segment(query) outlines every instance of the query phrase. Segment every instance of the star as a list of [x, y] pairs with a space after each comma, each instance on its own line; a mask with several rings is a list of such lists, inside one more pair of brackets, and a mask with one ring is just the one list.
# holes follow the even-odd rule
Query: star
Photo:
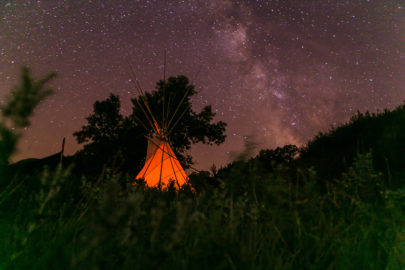
[[194, 146], [191, 153], [196, 161], [196, 167], [206, 169], [214, 163], [221, 166], [229, 161], [227, 153], [243, 150], [244, 138], [253, 135], [259, 148], [272, 148], [286, 144], [304, 144], [320, 131], [327, 131], [331, 125], [345, 123], [357, 111], [373, 111], [396, 107], [405, 99], [405, 55], [403, 6], [393, 2], [381, 1], [350, 2], [342, 0], [332, 1], [235, 1], [227, 0], [153, 1], [101, 0], [81, 1], [72, 5], [67, 0], [48, 1], [9, 1], [0, 5], [0, 87], [8, 91], [0, 91], [0, 101], [18, 82], [21, 65], [29, 65], [36, 76], [57, 70], [58, 76], [50, 85], [56, 92], [36, 110], [31, 127], [26, 132], [14, 160], [30, 157], [41, 157], [58, 152], [63, 137], [67, 137], [66, 154], [74, 154], [80, 147], [71, 134], [84, 125], [95, 101], [106, 99], [111, 91], [121, 97], [123, 113], [129, 114], [131, 110], [130, 98], [135, 96], [127, 69], [131, 62], [144, 89], [153, 90], [157, 81], [163, 77], [163, 57], [167, 54], [167, 76], [187, 75], [199, 91], [192, 103], [198, 109], [211, 103], [217, 119], [228, 123], [226, 142], [220, 146]]

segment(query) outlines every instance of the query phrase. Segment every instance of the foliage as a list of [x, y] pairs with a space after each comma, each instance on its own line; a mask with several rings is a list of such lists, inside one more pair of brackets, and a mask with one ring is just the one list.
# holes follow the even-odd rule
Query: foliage
[[[3, 245], [0, 255], [1, 269], [42, 269], [46, 268], [69, 269], [270, 269], [401, 269], [404, 265], [401, 255], [404, 251], [402, 243], [405, 220], [403, 205], [403, 192], [386, 192], [376, 203], [361, 199], [356, 189], [347, 193], [344, 185], [337, 182], [326, 195], [316, 188], [315, 175], [310, 171], [303, 172], [301, 185], [294, 185], [294, 179], [288, 179], [281, 167], [271, 173], [261, 174], [261, 169], [253, 166], [243, 172], [234, 167], [226, 178], [219, 179], [219, 187], [209, 186], [195, 193], [186, 188], [179, 191], [151, 189], [143, 186], [129, 187], [130, 178], [108, 172], [100, 184], [87, 184], [82, 187], [83, 201], [73, 204], [69, 200], [61, 201], [64, 196], [63, 186], [70, 181], [78, 182], [67, 172], [45, 173], [41, 178], [41, 188], [30, 199], [22, 201], [9, 212], [6, 206], [28, 192], [22, 187], [0, 205], [2, 215], [0, 228]], [[351, 174], [374, 178], [374, 171], [369, 175], [355, 165]], [[368, 157], [358, 157], [359, 164], [367, 164]], [[122, 180], [128, 184], [124, 189], [121, 184]], [[239, 189], [241, 182], [245, 187]]]
[[314, 166], [322, 180], [330, 180], [338, 177], [351, 166], [357, 154], [365, 154], [371, 151], [373, 154], [373, 167], [384, 174], [388, 185], [393, 188], [397, 188], [404, 184], [403, 180], [405, 175], [405, 160], [404, 156], [405, 150], [405, 104], [391, 111], [386, 110], [382, 112], [373, 114], [367, 113], [363, 114], [359, 113], [352, 118], [351, 121], [326, 133], [321, 133], [300, 150], [300, 163], [304, 166]]
[[[226, 137], [224, 133], [225, 131], [226, 123], [220, 121], [216, 123], [212, 123], [215, 113], [213, 113], [210, 105], [203, 108], [199, 114], [192, 110], [191, 99], [196, 93], [194, 86], [189, 84], [187, 77], [181, 76], [168, 78], [167, 82], [161, 81], [157, 82], [156, 90], [151, 93], [145, 93], [145, 98], [158, 123], [169, 122], [172, 128], [165, 132], [171, 145], [179, 160], [187, 165], [192, 164], [191, 156], [185, 154], [186, 151], [190, 149], [191, 144], [201, 142], [205, 144], [219, 144], [223, 143]], [[140, 97], [131, 100], [133, 104], [133, 111], [131, 117], [140, 119], [143, 123], [147, 122], [140, 106], [141, 102]]]
[[144, 98], [159, 123], [170, 122], [173, 129], [165, 132], [170, 143], [176, 155], [185, 167], [192, 165], [192, 157], [186, 154], [192, 143], [221, 144], [225, 139], [225, 122], [212, 123], [215, 113], [212, 112], [211, 106], [205, 106], [199, 114], [192, 109], [191, 102], [192, 96], [196, 94], [194, 88], [184, 76], [177, 77], [171, 77], [166, 81], [158, 81], [156, 90], [151, 93], [146, 93], [145, 96], [132, 99], [133, 109], [132, 114], [126, 117], [122, 116], [120, 112], [120, 102], [118, 96], [111, 94], [108, 99], [95, 102], [93, 110], [93, 114], [87, 118], [88, 124], [79, 131], [74, 133], [79, 143], [86, 143], [82, 154], [88, 156], [86, 163], [97, 157], [99, 167], [106, 163], [111, 169], [115, 167], [127, 172], [137, 172], [145, 155], [147, 142], [146, 137], [152, 133], [151, 125], [144, 112], [147, 112], [142, 100]]
[[8, 117], [12, 120], [14, 125], [19, 128], [28, 126], [29, 122], [28, 117], [33, 113], [34, 109], [38, 104], [42, 100], [53, 92], [51, 88], [44, 89], [44, 85], [55, 76], [55, 73], [51, 73], [38, 80], [35, 80], [31, 77], [29, 68], [24, 67], [22, 70], [22, 81], [21, 85], [17, 86], [11, 93], [11, 97], [9, 97], [6, 106], [2, 107], [2, 112], [4, 117]]
[[[326, 192], [319, 184], [320, 176], [315, 168], [297, 163], [297, 148], [291, 145], [281, 148], [261, 151], [257, 157], [239, 160], [222, 169], [195, 174], [190, 177], [195, 188], [184, 186], [181, 190], [148, 188], [140, 181], [137, 186], [131, 186], [132, 177], [106, 168], [96, 182], [90, 182], [59, 164], [56, 169], [45, 169], [42, 173], [31, 174], [5, 175], [8, 185], [0, 190], [0, 269], [231, 269], [404, 269], [405, 192], [403, 188], [394, 188], [376, 168], [374, 163], [376, 152], [369, 152], [355, 155], [351, 164], [339, 176], [328, 181]], [[18, 142], [12, 129], [9, 133]], [[246, 157], [246, 153], [238, 156]]]
[[346, 194], [350, 194], [352, 198], [359, 200], [367, 201], [371, 203], [377, 202], [381, 199], [385, 192], [384, 187], [385, 187], [382, 173], [379, 173], [374, 170], [372, 163], [372, 157], [371, 152], [363, 155], [358, 155], [353, 164], [348, 171], [342, 174], [342, 179], [340, 183], [344, 186]]
[[102, 101], [96, 101], [93, 107], [94, 114], [86, 118], [89, 125], [82, 127], [81, 131], [75, 133], [78, 143], [84, 143], [93, 142], [100, 143], [104, 141], [114, 141], [118, 139], [120, 133], [120, 129], [123, 121], [123, 117], [120, 113], [120, 101], [118, 97], [112, 94], [106, 100]]
[[52, 90], [48, 88], [44, 88], [45, 84], [55, 76], [55, 74], [51, 73], [38, 80], [33, 79], [30, 74], [30, 70], [26, 67], [22, 68], [21, 84], [13, 89], [10, 96], [7, 100], [6, 104], [0, 107], [0, 112], [3, 114], [0, 123], [0, 178], [4, 179], [5, 176], [1, 177], [5, 170], [5, 166], [9, 164], [9, 159], [16, 149], [17, 142], [22, 128], [29, 126], [29, 116], [33, 113], [34, 109], [42, 99], [51, 94]]

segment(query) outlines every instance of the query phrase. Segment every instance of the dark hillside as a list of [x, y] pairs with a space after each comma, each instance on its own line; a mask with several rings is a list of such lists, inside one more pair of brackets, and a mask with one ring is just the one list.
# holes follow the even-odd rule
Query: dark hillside
[[363, 114], [359, 113], [350, 120], [350, 122], [327, 133], [321, 133], [308, 143], [306, 147], [302, 148], [300, 152], [300, 164], [306, 166], [313, 166], [321, 178], [326, 179], [338, 178], [350, 166], [357, 155], [372, 152], [374, 169], [384, 173], [389, 185], [393, 188], [403, 185], [403, 177], [405, 174], [405, 104], [392, 111], [385, 110], [383, 113], [372, 114], [368, 113]]
[[28, 173], [33, 174], [38, 173], [43, 171], [45, 167], [47, 167], [53, 169], [57, 167], [61, 160], [61, 153], [57, 153], [43, 158], [32, 158], [21, 160], [17, 162], [10, 165], [9, 168], [10, 172], [13, 174]]
[[251, 167], [255, 167], [255, 174], [265, 175], [273, 172], [281, 167], [285, 176], [295, 183], [301, 172], [311, 168], [316, 172], [318, 182], [322, 187], [327, 183], [341, 178], [342, 174], [348, 171], [357, 156], [371, 153], [373, 169], [377, 172], [383, 173], [387, 187], [395, 189], [404, 185], [405, 171], [405, 104], [391, 111], [387, 110], [378, 114], [358, 113], [349, 122], [326, 133], [320, 133], [304, 147], [300, 149], [293, 145], [288, 145], [274, 149], [261, 150], [257, 156], [244, 161], [236, 161], [220, 169], [217, 174], [221, 178], [227, 178], [232, 171], [247, 176], [252, 173]]

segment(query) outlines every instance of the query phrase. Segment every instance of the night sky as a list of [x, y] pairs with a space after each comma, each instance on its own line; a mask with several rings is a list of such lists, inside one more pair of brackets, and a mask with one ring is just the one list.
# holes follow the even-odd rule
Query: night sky
[[219, 0], [169, 1], [102, 0], [50, 0], [34, 1], [20, 0], [0, 1], [0, 101], [18, 83], [22, 64], [31, 67], [35, 77], [55, 70], [59, 76], [50, 83], [56, 92], [36, 109], [31, 126], [25, 132], [14, 160], [30, 157], [41, 157], [55, 153], [60, 150], [62, 138], [67, 137], [66, 152], [70, 155], [79, 149], [72, 134], [84, 125], [95, 101], [105, 99], [112, 92], [120, 96], [124, 115], [131, 113], [130, 99], [137, 93], [129, 81], [128, 63], [132, 64], [144, 90], [152, 90], [156, 82], [163, 77], [164, 52], [167, 51], [167, 76], [187, 75], [199, 91], [192, 102], [196, 111], [210, 103], [217, 114], [216, 119], [228, 122], [226, 142], [220, 146], [195, 146], [191, 152], [198, 168], [207, 169], [213, 162], [220, 166], [229, 162], [233, 152], [242, 150], [246, 137], [258, 144], [258, 149], [293, 144], [302, 145], [318, 133], [345, 122], [358, 111], [374, 111], [397, 107], [405, 101], [405, 2], [377, 0], [348, 1], [338, 0], [243, 1]]

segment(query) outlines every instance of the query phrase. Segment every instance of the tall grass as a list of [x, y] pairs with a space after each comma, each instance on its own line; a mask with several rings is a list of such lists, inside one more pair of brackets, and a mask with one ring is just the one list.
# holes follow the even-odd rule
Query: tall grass
[[[121, 176], [107, 175], [103, 185], [97, 186], [85, 182], [80, 189], [80, 195], [70, 193], [63, 187], [70, 182], [80, 183], [79, 179], [73, 179], [61, 167], [55, 172], [44, 173], [39, 179], [29, 179], [39, 183], [40, 189], [33, 192], [18, 184], [15, 192], [6, 198], [2, 197], [0, 230], [2, 242], [0, 257], [0, 269], [207, 269], [402, 269], [404, 265], [404, 206], [405, 190], [383, 191], [378, 202], [362, 198], [356, 189], [348, 191], [348, 184], [360, 174], [364, 178], [364, 165], [369, 163], [368, 157], [361, 157], [352, 169], [351, 174], [329, 189], [327, 194], [319, 193], [311, 176], [312, 172], [307, 172], [305, 182], [298, 187], [287, 181], [281, 171], [261, 176], [252, 167], [248, 176], [233, 171], [228, 179], [223, 179], [220, 187], [206, 190], [196, 194], [188, 189], [179, 191], [161, 190], [130, 186], [123, 188], [120, 182], [131, 179], [119, 179]], [[243, 193], [239, 192], [230, 184], [233, 180], [250, 181], [256, 177], [256, 190], [247, 188]], [[369, 167], [370, 177], [376, 176]]]

